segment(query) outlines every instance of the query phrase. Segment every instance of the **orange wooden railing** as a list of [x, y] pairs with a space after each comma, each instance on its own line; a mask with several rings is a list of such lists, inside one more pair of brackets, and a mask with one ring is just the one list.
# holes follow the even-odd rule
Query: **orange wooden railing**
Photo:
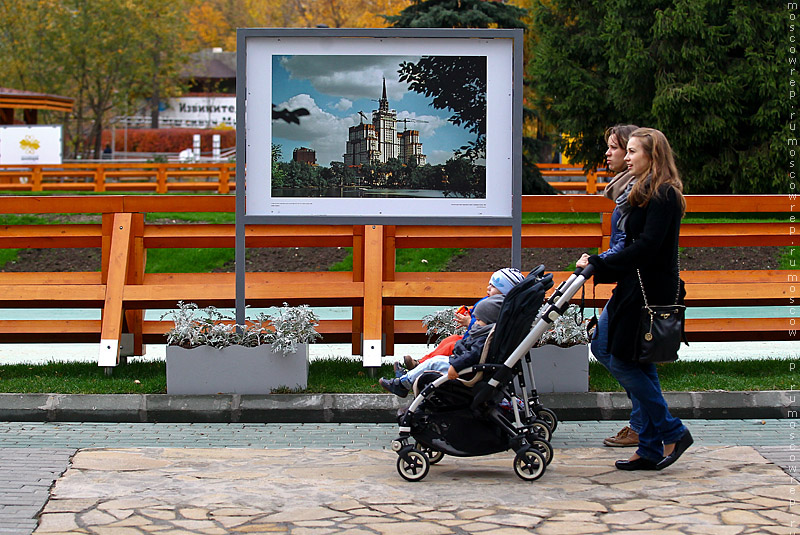
[[147, 163], [114, 161], [108, 162], [66, 163], [60, 165], [0, 166], [0, 190], [30, 191], [37, 192], [50, 190], [107, 192], [116, 191], [151, 191], [159, 193], [166, 193], [170, 191], [215, 191], [219, 193], [228, 193], [235, 189], [235, 162], [183, 163]]
[[[146, 163], [115, 161], [109, 162], [66, 163], [61, 165], [2, 166], [0, 170], [0, 190], [31, 191], [91, 191], [95, 192], [128, 191], [152, 191], [165, 194], [170, 191], [216, 191], [220, 193], [227, 193], [235, 189], [235, 163], [228, 162], [192, 163]], [[582, 167], [569, 164], [537, 164], [542, 174], [557, 191], [581, 191], [593, 195], [605, 186], [597, 179], [611, 176], [607, 171], [599, 170], [584, 171]]]
[[[119, 341], [125, 332], [133, 336], [134, 354], [142, 354], [142, 343], [163, 343], [163, 333], [170, 327], [166, 322], [142, 320], [147, 308], [172, 308], [178, 300], [230, 307], [235, 303], [234, 273], [144, 273], [147, 249], [197, 247], [234, 247], [234, 224], [149, 224], [143, 216], [149, 212], [234, 212], [234, 197], [211, 195], [173, 196], [66, 196], [0, 197], [0, 214], [101, 213], [100, 224], [10, 225], [0, 227], [0, 248], [100, 247], [103, 259], [97, 271], [76, 273], [0, 273], [0, 308], [61, 307], [102, 309], [102, 320], [0, 320], [0, 341], [100, 341], [99, 364], [113, 367], [119, 360]], [[246, 247], [353, 247], [353, 271], [342, 272], [246, 273], [247, 304], [258, 306], [307, 303], [316, 306], [347, 306], [353, 308], [350, 320], [324, 320], [320, 328], [326, 342], [351, 342], [354, 354], [363, 354], [362, 340], [383, 340], [386, 354], [393, 354], [395, 342], [424, 341], [421, 322], [394, 320], [394, 305], [455, 305], [468, 303], [483, 294], [489, 273], [400, 273], [395, 270], [395, 252], [402, 248], [437, 247], [488, 247], [498, 249], [498, 267], [510, 261], [511, 229], [507, 227], [395, 225], [262, 225], [246, 227]], [[689, 306], [788, 305], [795, 292], [796, 271], [685, 271]], [[600, 223], [570, 224], [525, 224], [522, 233], [522, 247], [607, 247], [613, 202], [596, 195], [524, 196], [523, 212], [585, 212], [602, 214]], [[681, 236], [682, 247], [732, 246], [788, 246], [794, 244], [790, 223], [683, 224]], [[690, 340], [793, 340], [790, 319], [739, 318], [733, 319], [692, 320], [687, 324]], [[688, 212], [789, 212], [792, 205], [788, 195], [757, 195], [749, 196], [687, 196]], [[609, 285], [594, 286], [587, 284], [587, 304], [600, 306], [609, 296]]]

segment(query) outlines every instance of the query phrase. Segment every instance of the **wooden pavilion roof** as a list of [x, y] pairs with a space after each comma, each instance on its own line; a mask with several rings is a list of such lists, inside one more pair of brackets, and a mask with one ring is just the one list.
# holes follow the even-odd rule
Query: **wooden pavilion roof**
[[20, 90], [7, 88], [0, 88], [0, 108], [33, 109], [42, 109], [66, 112], [71, 112], [73, 107], [74, 99], [61, 96]]

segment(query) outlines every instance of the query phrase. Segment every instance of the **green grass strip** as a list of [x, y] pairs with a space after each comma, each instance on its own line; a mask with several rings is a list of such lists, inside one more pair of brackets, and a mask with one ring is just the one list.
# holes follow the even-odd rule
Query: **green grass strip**
[[[681, 361], [658, 365], [659, 378], [664, 391], [710, 391], [714, 390], [735, 391], [787, 390], [793, 389], [796, 382], [795, 373], [790, 370], [790, 364], [795, 361], [779, 359], [759, 359], [755, 360], [698, 361]], [[620, 385], [602, 365], [594, 361], [590, 361], [590, 390], [600, 392], [623, 391]]]
[[[17, 364], [0, 366], [0, 392], [7, 393], [120, 394], [130, 393], [157, 394], [166, 392], [166, 369], [164, 361], [138, 361], [132, 358], [128, 364], [115, 367], [111, 376], [105, 376], [103, 368], [89, 362], [53, 362], [41, 365]], [[736, 391], [791, 390], [796, 382], [795, 373], [790, 370], [791, 361], [778, 359], [761, 359], [757, 360], [715, 361], [682, 361], [658, 366], [663, 391]], [[377, 378], [370, 377], [359, 359], [333, 358], [310, 363], [307, 393], [380, 393], [384, 391], [377, 385]], [[592, 361], [589, 368], [591, 392], [617, 392], [622, 390], [618, 383], [599, 363]], [[385, 365], [380, 368], [380, 377], [394, 377], [391, 366]]]

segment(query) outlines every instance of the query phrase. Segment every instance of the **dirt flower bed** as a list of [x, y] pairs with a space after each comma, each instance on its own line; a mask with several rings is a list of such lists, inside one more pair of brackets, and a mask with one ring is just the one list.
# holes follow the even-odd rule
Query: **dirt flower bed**
[[[780, 247], [720, 247], [716, 248], [687, 248], [681, 252], [681, 269], [686, 270], [747, 270], [778, 269], [781, 252]], [[296, 271], [324, 271], [347, 256], [347, 250], [343, 248], [301, 248], [288, 248], [251, 249], [247, 253], [247, 271], [283, 272]], [[99, 248], [79, 249], [25, 249], [20, 251], [18, 260], [7, 264], [0, 271], [13, 272], [35, 272], [52, 271], [56, 272], [99, 271], [101, 260]], [[510, 264], [510, 254], [508, 250], [475, 248], [464, 250], [452, 258], [446, 268], [450, 271], [492, 271]], [[522, 268], [526, 272], [542, 263], [548, 271], [564, 270], [578, 259], [583, 250], [579, 249], [524, 249], [522, 256]], [[235, 266], [231, 263], [215, 271], [233, 272]]]

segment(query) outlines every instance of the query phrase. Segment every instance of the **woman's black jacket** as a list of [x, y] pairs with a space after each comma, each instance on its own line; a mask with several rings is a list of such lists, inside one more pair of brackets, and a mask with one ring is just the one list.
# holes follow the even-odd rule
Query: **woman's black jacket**
[[[617, 253], [603, 258], [593, 254], [588, 261], [595, 266], [595, 283], [618, 283], [607, 306], [609, 318], [609, 352], [613, 357], [627, 361], [634, 361], [634, 338], [636, 334], [640, 312], [644, 302], [636, 271], [639, 267], [650, 306], [675, 304], [679, 284], [678, 245], [680, 222], [683, 214], [677, 191], [669, 185], [662, 185], [658, 195], [654, 195], [645, 207], [633, 207], [625, 223], [626, 239], [624, 248]], [[681, 283], [680, 300], [682, 304], [685, 292]]]

